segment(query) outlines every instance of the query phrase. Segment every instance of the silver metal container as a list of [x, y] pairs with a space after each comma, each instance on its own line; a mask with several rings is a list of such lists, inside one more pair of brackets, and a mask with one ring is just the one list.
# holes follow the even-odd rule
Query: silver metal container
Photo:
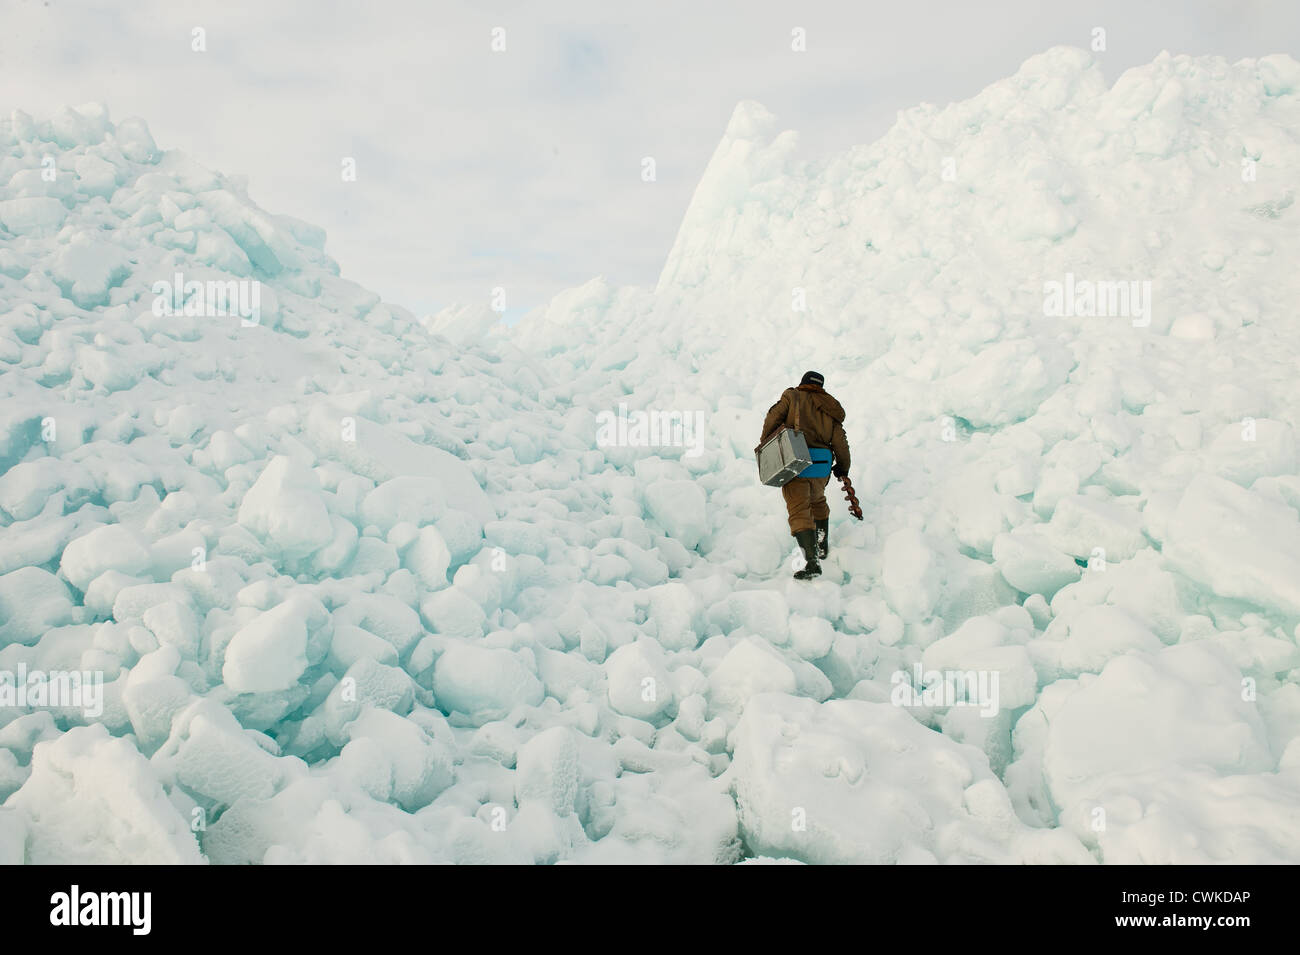
[[760, 480], [765, 485], [777, 487], [784, 486], [812, 464], [812, 459], [803, 433], [790, 428], [783, 428], [761, 445], [756, 454]]

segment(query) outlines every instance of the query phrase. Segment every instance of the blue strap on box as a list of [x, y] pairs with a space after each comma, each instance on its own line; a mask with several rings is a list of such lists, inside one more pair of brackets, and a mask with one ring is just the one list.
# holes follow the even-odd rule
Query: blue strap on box
[[813, 447], [808, 450], [813, 463], [797, 475], [801, 478], [816, 478], [829, 477], [831, 473], [832, 453], [830, 449]]

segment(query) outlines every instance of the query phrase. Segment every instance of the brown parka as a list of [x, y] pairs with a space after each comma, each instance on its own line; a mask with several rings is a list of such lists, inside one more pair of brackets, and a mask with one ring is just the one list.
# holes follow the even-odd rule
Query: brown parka
[[845, 413], [839, 402], [822, 388], [814, 384], [803, 384], [785, 390], [779, 401], [770, 408], [765, 417], [760, 445], [784, 426], [794, 427], [795, 420], [795, 402], [799, 403], [799, 429], [803, 432], [810, 447], [828, 448], [833, 452], [835, 474], [847, 474], [850, 464], [850, 453], [843, 425]]

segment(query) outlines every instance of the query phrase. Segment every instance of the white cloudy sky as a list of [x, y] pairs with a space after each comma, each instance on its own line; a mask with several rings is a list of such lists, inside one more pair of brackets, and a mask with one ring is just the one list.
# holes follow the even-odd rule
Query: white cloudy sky
[[[1087, 47], [1093, 26], [1107, 29], [1107, 50], [1101, 57], [1109, 79], [1159, 53], [1216, 53], [1233, 60], [1283, 51], [1300, 56], [1300, 3], [1295, 0], [946, 0], [652, 0], [480, 0], [0, 0], [0, 111], [21, 108], [40, 117], [65, 104], [101, 100], [115, 119], [142, 115], [163, 148], [183, 148], [208, 167], [246, 175], [252, 197], [271, 212], [287, 213], [323, 226], [344, 275], [422, 314], [454, 301], [487, 300], [493, 286], [505, 286], [513, 315], [599, 273], [618, 284], [654, 284], [692, 191], [738, 100], [757, 99], [799, 132], [809, 155], [872, 140], [887, 130], [899, 108], [966, 98], [1015, 70], [1025, 58], [1059, 43]], [[357, 159], [358, 182], [341, 182], [343, 156]], [[641, 181], [641, 157], [656, 158], [658, 181]], [[507, 51], [491, 52], [490, 30], [505, 27]], [[206, 29], [207, 53], [191, 51], [192, 28]], [[790, 51], [793, 27], [806, 30], [807, 52]]]

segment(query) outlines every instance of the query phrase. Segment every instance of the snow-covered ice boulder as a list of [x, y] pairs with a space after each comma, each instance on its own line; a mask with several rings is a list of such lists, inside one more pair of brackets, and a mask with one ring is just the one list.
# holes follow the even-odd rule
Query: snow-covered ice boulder
[[1046, 347], [1044, 342], [1020, 339], [997, 342], [978, 351], [964, 368], [950, 376], [945, 383], [948, 410], [977, 427], [1008, 424], [1029, 417], [1064, 381], [1070, 366], [1069, 355], [1060, 346]]
[[452, 643], [439, 658], [434, 668], [433, 687], [436, 703], [444, 712], [458, 714], [477, 724], [503, 718], [518, 706], [535, 706], [542, 702], [544, 694], [543, 685], [534, 673], [528, 669], [515, 653], [505, 649], [484, 647], [466, 643]]
[[895, 612], [906, 622], [919, 622], [933, 615], [942, 590], [942, 575], [938, 559], [918, 530], [907, 528], [895, 532], [885, 541], [883, 557], [883, 582], [886, 596]]
[[308, 667], [309, 638], [329, 624], [330, 616], [319, 601], [307, 596], [295, 594], [279, 605], [262, 613], [237, 631], [226, 648], [222, 676], [227, 687], [238, 693], [265, 693], [285, 690], [295, 685]]
[[152, 752], [170, 736], [173, 718], [190, 704], [194, 695], [190, 686], [175, 674], [181, 662], [180, 653], [172, 646], [163, 646], [143, 655], [128, 673], [122, 691], [122, 701], [142, 749]]
[[1132, 651], [1156, 652], [1162, 647], [1161, 640], [1140, 621], [1123, 608], [1111, 605], [1100, 604], [1060, 613], [1052, 620], [1042, 638], [1031, 642], [1026, 649], [1048, 681], [1088, 673], [1099, 673], [1111, 659]]
[[428, 804], [451, 784], [454, 776], [450, 755], [444, 745], [432, 738], [414, 723], [394, 713], [381, 709], [367, 708], [346, 727], [351, 741], [343, 748], [343, 758], [361, 746], [371, 747], [379, 758], [377, 763], [385, 777], [384, 798], [390, 798], [408, 812], [413, 812]]
[[1147, 544], [1140, 527], [1140, 518], [1135, 509], [1122, 507], [1118, 503], [1079, 495], [1070, 495], [1059, 500], [1043, 533], [1053, 546], [1068, 555], [1086, 560], [1096, 553], [1109, 561], [1128, 559]]
[[672, 651], [694, 649], [700, 639], [696, 627], [696, 615], [698, 611], [698, 599], [690, 588], [681, 582], [674, 581], [650, 588], [646, 592], [649, 620], [653, 622], [655, 639], [663, 649]]
[[9, 643], [33, 644], [49, 630], [76, 620], [77, 612], [66, 584], [48, 571], [30, 565], [0, 576], [0, 648]]
[[564, 817], [574, 812], [581, 776], [580, 754], [571, 729], [556, 725], [532, 737], [518, 751], [515, 773], [515, 797], [520, 807], [530, 801], [537, 801], [556, 814]]
[[173, 718], [170, 736], [149, 760], [160, 779], [174, 781], [211, 806], [232, 806], [242, 799], [263, 799], [271, 797], [286, 780], [306, 768], [288, 759], [279, 759], [258, 745], [230, 711], [211, 698], [194, 702]]
[[16, 235], [25, 235], [56, 230], [63, 222], [67, 212], [65, 207], [58, 199], [50, 197], [32, 197], [11, 199], [0, 201], [0, 223], [10, 232]]
[[45, 865], [153, 864], [157, 865], [200, 864], [204, 861], [188, 822], [171, 803], [147, 761], [128, 740], [111, 737], [102, 725], [73, 728], [56, 740], [38, 744], [33, 752], [31, 777], [6, 803], [7, 808], [24, 814], [29, 821], [26, 863]]
[[1229, 426], [1219, 433], [1209, 448], [1208, 458], [1214, 470], [1219, 476], [1248, 488], [1258, 477], [1295, 474], [1297, 469], [1297, 452], [1294, 431], [1289, 423], [1265, 418], [1253, 419]]
[[1156, 653], [1133, 652], [1113, 659], [1096, 678], [1084, 678], [1052, 714], [1044, 768], [1058, 805], [1072, 803], [1100, 774], [1135, 772], [1161, 765], [1203, 765], [1225, 774], [1272, 770], [1276, 761], [1269, 751], [1257, 709], [1243, 698], [1241, 674], [1210, 648], [1191, 643], [1162, 649]]
[[670, 676], [665, 663], [663, 651], [656, 642], [645, 640], [638, 640], [615, 650], [604, 662], [610, 706], [619, 713], [652, 722], [656, 721], [673, 704], [674, 696]]
[[384, 535], [401, 522], [420, 527], [437, 520], [447, 508], [448, 489], [433, 477], [403, 476], [383, 482], [366, 496], [361, 505], [361, 515], [365, 524], [377, 526]]
[[99, 527], [72, 540], [64, 550], [60, 562], [60, 570], [73, 586], [84, 592], [92, 581], [106, 571], [113, 570], [129, 575], [138, 575], [151, 567], [151, 555], [137, 533], [119, 523]]
[[703, 489], [693, 481], [658, 480], [645, 488], [646, 507], [649, 514], [663, 529], [668, 536], [678, 541], [687, 549], [694, 549], [707, 530], [706, 512], [706, 499]]
[[1081, 570], [1075, 560], [1052, 544], [1042, 533], [1030, 531], [999, 535], [994, 541], [992, 551], [995, 565], [1007, 582], [1020, 591], [1030, 594], [1040, 594], [1049, 599], [1064, 586], [1080, 578]]
[[53, 277], [66, 296], [83, 309], [108, 305], [110, 292], [130, 275], [129, 256], [121, 246], [84, 235], [79, 235], [59, 252], [52, 270]]
[[766, 694], [752, 697], [732, 737], [734, 756], [728, 775], [737, 800], [741, 830], [752, 853], [816, 863], [901, 863], [925, 861], [1003, 863], [1090, 862], [1083, 845], [1066, 833], [1030, 829], [1017, 819], [1005, 790], [990, 771], [984, 753], [927, 729], [901, 708], [886, 703], [840, 700], [818, 703], [781, 694]]
[[1290, 858], [1300, 845], [1300, 827], [1287, 807], [1300, 793], [1300, 777], [1275, 771], [1278, 758], [1271, 752], [1258, 705], [1247, 697], [1241, 672], [1218, 647], [1193, 642], [1152, 652], [1134, 651], [1111, 660], [1098, 675], [1056, 682], [1015, 728], [1017, 760], [1008, 771], [1009, 784], [1026, 796], [1038, 786], [1060, 815], [1053, 821], [1099, 849], [1103, 861], [1117, 863], [1274, 863]]
[[714, 712], [739, 714], [754, 695], [765, 693], [794, 693], [797, 683], [796, 676], [785, 660], [763, 640], [753, 637], [748, 637], [741, 640], [726, 654], [709, 675], [710, 703]]
[[408, 546], [403, 557], [404, 566], [413, 572], [423, 586], [430, 589], [435, 589], [445, 586], [447, 582], [447, 572], [451, 562], [451, 554], [443, 537], [435, 526], [430, 525], [420, 528], [416, 537]]
[[299, 461], [287, 456], [281, 455], [272, 458], [241, 502], [238, 514], [238, 522], [286, 557], [304, 557], [329, 543], [333, 535], [327, 509], [316, 475]]
[[1216, 594], [1242, 599], [1295, 616], [1300, 616], [1300, 514], [1294, 509], [1249, 491], [1222, 478], [1200, 473], [1191, 481], [1178, 505], [1163, 553], [1172, 565]]
[[420, 443], [392, 429], [361, 416], [353, 416], [356, 434], [354, 441], [341, 438], [338, 417], [323, 408], [308, 419], [308, 436], [323, 450], [336, 457], [352, 470], [381, 484], [397, 478], [412, 478], [426, 480], [441, 489], [440, 498], [448, 505], [472, 517], [480, 535], [484, 524], [499, 517], [494, 506], [466, 463], [442, 448]]

